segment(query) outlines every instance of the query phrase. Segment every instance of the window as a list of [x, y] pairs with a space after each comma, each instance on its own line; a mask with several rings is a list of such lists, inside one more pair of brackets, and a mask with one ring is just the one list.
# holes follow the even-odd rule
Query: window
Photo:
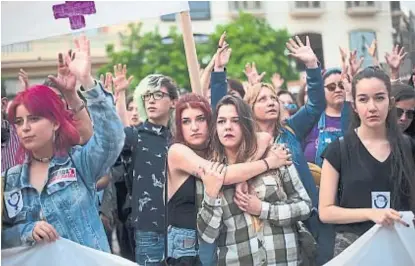
[[295, 1], [295, 7], [298, 8], [319, 8], [321, 7], [320, 3], [321, 5], [320, 1]]
[[400, 1], [391, 1], [390, 3], [390, 7], [392, 11], [399, 11], [401, 10], [400, 5]]
[[[210, 8], [210, 2], [208, 1], [189, 1], [190, 16], [192, 20], [209, 20], [211, 19]], [[175, 21], [175, 18], [176, 14], [172, 13], [174, 14], [169, 14], [161, 16], [161, 20], [164, 21]]]
[[350, 38], [350, 50], [357, 50], [357, 54], [358, 58], [362, 57], [363, 56], [364, 58], [363, 67], [367, 67], [371, 65], [373, 65], [372, 58], [369, 54], [366, 47], [371, 45], [372, 41], [376, 39], [376, 33], [372, 31], [352, 31], [349, 36]]
[[3, 46], [1, 47], [2, 53], [6, 54], [10, 53], [29, 52], [32, 50], [31, 42], [22, 42], [24, 43], [19, 43]]
[[346, 7], [348, 8], [359, 7], [375, 7], [375, 2], [373, 1], [347, 1], [346, 3]]
[[262, 8], [262, 2], [260, 1], [229, 1], [229, 6], [231, 11], [248, 10], [261, 10]]

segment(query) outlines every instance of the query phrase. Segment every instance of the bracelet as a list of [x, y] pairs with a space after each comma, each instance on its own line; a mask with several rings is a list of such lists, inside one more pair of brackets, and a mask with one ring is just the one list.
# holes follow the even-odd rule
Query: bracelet
[[265, 164], [267, 168], [266, 170], [267, 172], [270, 168], [269, 167], [269, 165], [265, 159], [262, 159], [262, 160]]
[[74, 115], [78, 113], [83, 109], [86, 107], [85, 103], [82, 99], [81, 101], [81, 105], [75, 108], [73, 108], [69, 107], [68, 110], [72, 112]]

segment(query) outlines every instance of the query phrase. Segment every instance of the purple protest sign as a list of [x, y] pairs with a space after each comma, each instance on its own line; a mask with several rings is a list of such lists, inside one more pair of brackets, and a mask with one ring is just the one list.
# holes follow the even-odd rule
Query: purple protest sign
[[52, 6], [55, 19], [69, 18], [71, 30], [75, 30], [83, 28], [86, 26], [85, 19], [84, 15], [96, 14], [96, 10], [94, 1], [65, 1], [65, 4], [60, 4]]

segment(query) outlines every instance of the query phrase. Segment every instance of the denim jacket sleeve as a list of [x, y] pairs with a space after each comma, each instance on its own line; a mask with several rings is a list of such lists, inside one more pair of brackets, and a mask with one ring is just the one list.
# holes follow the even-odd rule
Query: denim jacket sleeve
[[96, 82], [97, 86], [83, 93], [87, 101], [87, 106], [93, 123], [94, 129], [93, 135], [89, 141], [83, 146], [77, 146], [72, 149], [72, 157], [77, 170], [90, 188], [95, 188], [95, 184], [98, 179], [102, 177], [115, 162], [121, 152], [124, 142], [125, 137], [123, 124], [116, 112], [112, 95], [104, 91], [99, 82]]
[[225, 71], [223, 72], [212, 72], [211, 75], [211, 107], [214, 112], [215, 112], [217, 103], [225, 96], [227, 95], [227, 86], [228, 88], [226, 77], [226, 73]]
[[308, 96], [308, 100], [306, 104], [294, 115], [287, 120], [287, 125], [293, 129], [297, 138], [301, 141], [307, 136], [313, 127], [318, 121], [321, 115], [324, 111], [326, 107], [325, 92], [324, 92], [322, 76], [320, 67], [313, 69], [306, 69], [307, 79]]
[[2, 228], [1, 239], [2, 239], [1, 244], [2, 249], [10, 248], [14, 247], [27, 245], [31, 245], [35, 243], [32, 234], [36, 222], [28, 222], [23, 224], [18, 224], [11, 226], [6, 225], [8, 224], [3, 224]]

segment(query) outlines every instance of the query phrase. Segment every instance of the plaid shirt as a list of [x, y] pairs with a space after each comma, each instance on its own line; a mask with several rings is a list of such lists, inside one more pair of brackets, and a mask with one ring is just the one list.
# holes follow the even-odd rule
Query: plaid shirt
[[256, 177], [249, 182], [262, 202], [262, 209], [259, 217], [261, 225], [258, 231], [254, 223], [253, 216], [240, 210], [233, 199], [235, 192], [234, 186], [224, 186], [222, 197], [218, 200], [203, 194], [203, 186], [200, 181], [197, 188], [198, 199], [203, 199], [197, 221], [200, 237], [208, 243], [212, 243], [217, 239], [219, 252], [218, 257], [218, 265], [236, 266], [281, 265], [299, 265], [299, 257], [297, 233], [295, 222], [307, 219], [311, 211], [311, 201], [299, 178], [298, 174], [294, 167], [271, 170]]

